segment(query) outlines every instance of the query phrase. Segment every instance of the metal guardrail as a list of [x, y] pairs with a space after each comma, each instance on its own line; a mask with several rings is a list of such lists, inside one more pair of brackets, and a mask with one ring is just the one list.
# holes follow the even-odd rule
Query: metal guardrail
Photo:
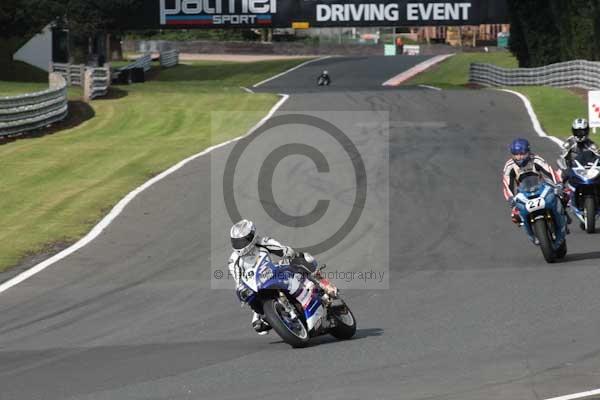
[[149, 71], [151, 68], [152, 57], [150, 53], [147, 53], [137, 59], [133, 62], [121, 68], [118, 69], [120, 70], [124, 70], [134, 68], [143, 68], [145, 72]]
[[16, 96], [4, 97], [0, 97], [0, 137], [12, 135], [44, 127], [50, 124], [64, 119], [68, 114], [67, 91], [67, 81], [58, 73], [50, 73], [50, 88], [43, 91]]
[[179, 62], [179, 51], [175, 49], [173, 50], [165, 51], [160, 53], [160, 61], [161, 67], [165, 67], [166, 68], [176, 66]]
[[484, 64], [472, 63], [470, 67], [469, 78], [469, 82], [474, 83], [495, 86], [517, 86], [526, 85], [535, 86], [576, 87], [587, 89], [596, 89], [600, 88], [600, 62], [595, 62], [583, 60], [576, 60], [567, 62], [552, 64], [547, 66], [535, 68], [504, 68], [489, 64]]
[[110, 67], [105, 68], [90, 68], [89, 71], [90, 97], [88, 98], [92, 99], [104, 96], [108, 93], [108, 89], [110, 85]]
[[49, 68], [49, 72], [55, 72], [61, 74], [66, 81], [67, 85], [69, 86], [73, 85], [80, 86], [83, 84], [85, 69], [85, 65], [81, 64], [80, 65], [55, 63], [51, 62]]

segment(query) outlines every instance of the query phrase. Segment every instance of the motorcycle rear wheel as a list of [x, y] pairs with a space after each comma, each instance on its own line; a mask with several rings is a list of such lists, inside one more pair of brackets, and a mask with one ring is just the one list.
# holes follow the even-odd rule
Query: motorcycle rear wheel
[[562, 259], [566, 256], [567, 252], [567, 246], [566, 239], [565, 239], [560, 246], [556, 251], [556, 255], [557, 259]]
[[586, 233], [595, 233], [596, 211], [596, 207], [595, 200], [593, 196], [586, 196], [584, 200], [584, 217], [586, 221], [585, 227]]

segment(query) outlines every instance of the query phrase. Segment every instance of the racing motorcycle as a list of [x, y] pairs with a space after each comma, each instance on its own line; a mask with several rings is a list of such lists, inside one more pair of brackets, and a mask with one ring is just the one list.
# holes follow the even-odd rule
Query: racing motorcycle
[[331, 80], [328, 75], [322, 75], [317, 78], [317, 85], [320, 86], [329, 86], [331, 82]]
[[555, 191], [555, 187], [536, 174], [532, 174], [522, 179], [518, 189], [518, 193], [515, 197], [515, 205], [519, 212], [525, 230], [531, 241], [540, 246], [543, 255], [548, 264], [565, 257], [567, 252], [566, 236], [568, 232], [566, 215], [561, 200]]
[[[248, 305], [265, 319], [275, 331], [285, 342], [293, 347], [298, 348], [307, 346], [311, 337], [329, 334], [340, 340], [350, 339], [356, 333], [356, 321], [350, 309], [339, 296], [332, 298], [322, 292], [318, 284], [307, 277], [305, 273], [299, 273], [297, 267], [283, 262], [274, 263], [267, 252], [260, 252], [255, 263], [252, 267], [236, 267], [240, 283], [236, 289], [236, 294], [241, 302]], [[316, 268], [316, 260], [312, 264]]]
[[588, 233], [594, 233], [596, 228], [596, 220], [600, 214], [600, 181], [600, 158], [591, 151], [584, 151], [575, 158], [569, 169], [564, 159], [557, 160], [559, 167], [567, 172], [567, 186], [573, 193], [569, 202], [569, 207], [574, 213], [579, 220], [581, 228]]

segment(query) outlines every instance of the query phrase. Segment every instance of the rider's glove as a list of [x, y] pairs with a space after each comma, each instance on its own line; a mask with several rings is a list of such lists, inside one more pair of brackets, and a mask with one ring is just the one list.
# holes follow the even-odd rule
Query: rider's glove
[[562, 196], [564, 192], [564, 188], [562, 183], [557, 183], [554, 188], [555, 194], [558, 196]]
[[510, 197], [508, 200], [510, 207], [515, 207], [516, 203], [516, 199], [515, 201], [514, 197]]

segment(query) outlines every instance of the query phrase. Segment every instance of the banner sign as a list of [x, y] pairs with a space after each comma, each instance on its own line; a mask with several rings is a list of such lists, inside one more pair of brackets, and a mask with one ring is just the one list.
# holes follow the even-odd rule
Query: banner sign
[[240, 28], [259, 27], [290, 28], [294, 22], [312, 27], [380, 26], [478, 25], [483, 24], [508, 23], [508, 14], [505, 0], [439, 1], [398, 0], [394, 1], [378, 0], [240, 0], [148, 0], [140, 14], [131, 16], [131, 29], [208, 28]]
[[594, 129], [600, 127], [600, 91], [588, 91], [588, 116], [589, 126]]

